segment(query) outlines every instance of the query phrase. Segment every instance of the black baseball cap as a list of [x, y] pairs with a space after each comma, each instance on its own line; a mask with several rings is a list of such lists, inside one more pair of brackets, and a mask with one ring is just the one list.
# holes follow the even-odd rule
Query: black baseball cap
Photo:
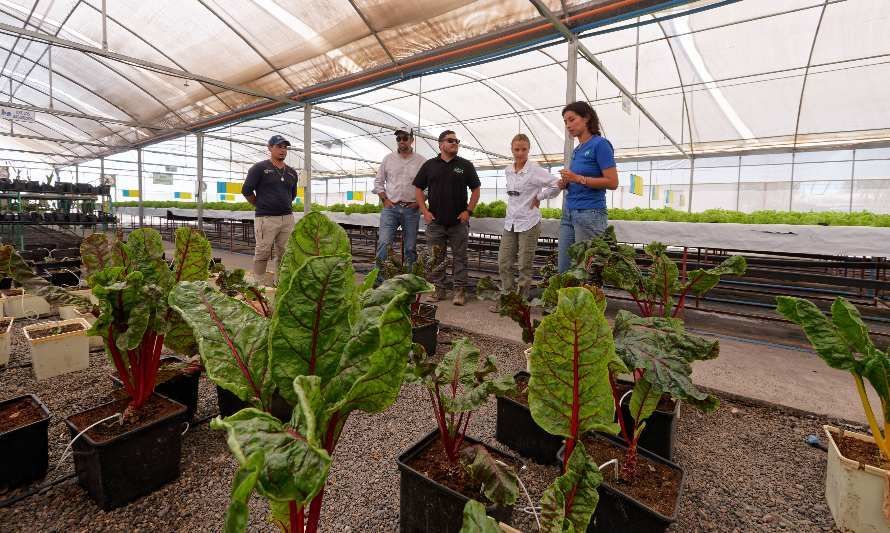
[[410, 136], [413, 136], [413, 132], [408, 128], [399, 127], [399, 128], [394, 131], [394, 135], [398, 136], [398, 135], [402, 134]]
[[268, 142], [268, 146], [275, 146], [281, 144], [288, 146], [292, 144], [281, 135], [275, 135], [270, 138]]

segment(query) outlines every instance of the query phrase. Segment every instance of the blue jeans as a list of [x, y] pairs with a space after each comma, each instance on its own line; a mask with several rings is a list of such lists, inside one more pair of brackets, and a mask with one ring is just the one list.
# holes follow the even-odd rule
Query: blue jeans
[[379, 265], [386, 259], [389, 246], [392, 244], [397, 229], [402, 226], [405, 249], [405, 263], [408, 267], [413, 266], [417, 259], [416, 246], [420, 215], [419, 209], [412, 209], [404, 206], [396, 205], [394, 207], [381, 209], [380, 217], [376, 258]]
[[558, 248], [558, 270], [560, 274], [570, 269], [571, 261], [568, 251], [569, 247], [576, 242], [586, 241], [603, 234], [608, 224], [607, 208], [595, 208], [593, 209], [564, 209], [560, 225]]

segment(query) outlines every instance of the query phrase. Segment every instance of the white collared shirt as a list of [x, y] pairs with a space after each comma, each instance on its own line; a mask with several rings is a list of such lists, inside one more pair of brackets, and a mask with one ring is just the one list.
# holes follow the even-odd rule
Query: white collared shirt
[[512, 163], [505, 170], [507, 191], [517, 191], [519, 195], [507, 195], [507, 206], [504, 229], [519, 232], [527, 231], [536, 225], [541, 219], [540, 210], [532, 206], [532, 202], [535, 197], [540, 201], [555, 197], [561, 192], [557, 185], [558, 177], [553, 175], [533, 161], [527, 161], [521, 170], [516, 172]]
[[409, 157], [404, 158], [396, 151], [385, 156], [379, 167], [372, 192], [379, 195], [381, 192], [385, 192], [388, 199], [393, 202], [416, 202], [416, 197], [413, 182], [420, 168], [427, 159], [413, 151]]

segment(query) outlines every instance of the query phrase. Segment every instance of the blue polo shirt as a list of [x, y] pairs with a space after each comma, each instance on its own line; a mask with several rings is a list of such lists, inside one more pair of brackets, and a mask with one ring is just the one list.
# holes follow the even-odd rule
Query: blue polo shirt
[[[614, 150], [610, 142], [601, 136], [593, 136], [589, 139], [575, 148], [570, 166], [571, 171], [582, 176], [594, 178], [603, 176], [603, 170], [615, 167]], [[583, 209], [606, 208], [606, 189], [594, 189], [575, 183], [569, 183], [566, 201], [566, 209]]]

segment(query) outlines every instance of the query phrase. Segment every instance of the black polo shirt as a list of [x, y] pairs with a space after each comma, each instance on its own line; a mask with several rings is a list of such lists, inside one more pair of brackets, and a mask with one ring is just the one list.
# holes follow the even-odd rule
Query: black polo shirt
[[283, 169], [278, 169], [268, 159], [253, 165], [249, 170], [241, 192], [245, 197], [251, 194], [256, 194], [255, 216], [282, 216], [292, 213], [292, 203], [296, 197], [298, 176], [297, 171], [288, 165]]
[[459, 224], [458, 215], [468, 207], [468, 189], [472, 190], [481, 186], [475, 167], [470, 161], [458, 156], [446, 162], [439, 156], [426, 161], [419, 170], [412, 185], [426, 191], [429, 207], [434, 216], [437, 223], [446, 226]]

